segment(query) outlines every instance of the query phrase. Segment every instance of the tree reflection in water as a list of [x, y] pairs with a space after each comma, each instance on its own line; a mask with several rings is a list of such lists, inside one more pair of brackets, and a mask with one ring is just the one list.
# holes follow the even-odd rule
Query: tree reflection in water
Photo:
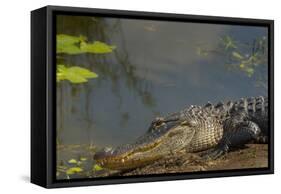
[[[95, 83], [73, 84], [66, 81], [57, 84], [57, 129], [58, 133], [57, 138], [57, 143], [63, 143], [62, 140], [61, 133], [66, 126], [64, 125], [66, 121], [71, 115], [79, 113], [79, 119], [88, 125], [85, 128], [89, 134], [94, 125], [93, 118], [93, 112], [91, 104], [93, 100], [91, 96], [91, 93], [105, 82], [110, 81], [111, 85], [111, 91], [118, 100], [118, 107], [120, 108], [124, 104], [122, 96], [120, 92], [121, 82], [124, 82], [128, 90], [134, 95], [141, 99], [142, 103], [148, 108], [152, 108], [157, 104], [151, 93], [152, 88], [152, 84], [148, 81], [139, 78], [136, 74], [136, 67], [131, 62], [126, 47], [120, 19], [114, 19], [108, 20], [103, 18], [76, 16], [57, 16], [57, 34], [66, 34], [76, 36], [85, 36], [90, 41], [98, 40], [110, 44], [115, 45], [115, 43], [111, 41], [111, 37], [116, 33], [120, 39], [120, 42], [112, 54], [83, 54], [79, 55], [65, 56], [66, 61], [68, 64], [79, 65], [98, 73], [99, 75], [98, 79], [95, 79]], [[122, 126], [126, 125], [130, 118], [129, 112], [120, 112], [121, 117], [119, 122]], [[89, 136], [89, 142], [91, 141]]]

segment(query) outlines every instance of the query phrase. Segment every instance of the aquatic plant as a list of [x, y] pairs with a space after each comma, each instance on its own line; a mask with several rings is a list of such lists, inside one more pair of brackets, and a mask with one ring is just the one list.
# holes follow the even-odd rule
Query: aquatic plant
[[60, 62], [64, 61], [63, 54], [74, 55], [89, 53], [92, 54], [100, 54], [111, 53], [116, 47], [107, 44], [99, 41], [88, 42], [86, 36], [73, 36], [65, 34], [59, 34], [56, 36], [57, 42], [56, 46], [57, 60], [57, 83], [63, 80], [67, 80], [74, 84], [87, 82], [91, 78], [97, 78], [98, 76], [96, 73], [84, 68], [78, 66], [74, 66], [68, 67], [69, 65]]
[[209, 54], [225, 56], [226, 61], [224, 62], [227, 69], [230, 70], [238, 70], [243, 72], [247, 76], [254, 79], [257, 86], [267, 89], [267, 72], [266, 74], [268, 63], [268, 41], [266, 36], [259, 37], [255, 38], [252, 42], [247, 43], [243, 43], [239, 41], [228, 35], [224, 35], [226, 36], [222, 36], [218, 42], [218, 45], [213, 49], [207, 49], [208, 45], [204, 45], [197, 48], [197, 54], [203, 57], [208, 57]]
[[87, 82], [87, 79], [91, 78], [95, 78], [99, 76], [96, 73], [92, 72], [85, 68], [79, 67], [77, 66], [67, 67], [63, 64], [58, 64], [57, 67], [57, 81], [65, 80], [69, 80], [72, 83], [82, 83]]

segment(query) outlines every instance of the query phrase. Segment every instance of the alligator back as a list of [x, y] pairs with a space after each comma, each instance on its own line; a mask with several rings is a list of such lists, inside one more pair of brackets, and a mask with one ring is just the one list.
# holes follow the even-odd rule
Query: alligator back
[[189, 115], [195, 122], [197, 126], [197, 129], [193, 138], [186, 148], [186, 152], [196, 152], [208, 149], [216, 146], [223, 137], [224, 129], [225, 122], [230, 119], [235, 115], [242, 112], [246, 115], [246, 119], [253, 122], [257, 124], [261, 130], [260, 136], [268, 136], [268, 98], [260, 96], [261, 97], [242, 98], [236, 101], [220, 102], [214, 105], [208, 102], [204, 107], [197, 106], [193, 106], [186, 111], [185, 115]]

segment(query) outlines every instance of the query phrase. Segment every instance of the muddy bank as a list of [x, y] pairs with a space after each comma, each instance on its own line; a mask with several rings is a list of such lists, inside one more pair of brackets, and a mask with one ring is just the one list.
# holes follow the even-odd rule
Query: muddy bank
[[220, 158], [216, 160], [204, 161], [196, 154], [187, 154], [181, 153], [173, 156], [169, 156], [153, 163], [144, 167], [133, 170], [122, 174], [123, 176], [136, 175], [158, 174], [167, 173], [192, 172], [197, 171], [220, 170], [234, 169], [253, 168], [260, 168], [268, 166], [268, 144], [250, 144], [245, 146], [245, 148], [235, 150]]

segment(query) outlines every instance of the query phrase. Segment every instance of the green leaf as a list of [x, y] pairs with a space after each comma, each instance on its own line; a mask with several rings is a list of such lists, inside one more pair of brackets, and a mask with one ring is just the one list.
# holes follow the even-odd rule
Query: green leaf
[[64, 45], [66, 46], [58, 47], [57, 48], [57, 53], [64, 53], [72, 55], [75, 54], [83, 54], [84, 52], [80, 50], [80, 48], [78, 46], [74, 45]]
[[66, 45], [78, 43], [81, 41], [85, 41], [87, 40], [86, 37], [82, 36], [74, 36], [63, 34], [59, 34], [55, 37], [57, 37], [57, 43], [59, 43], [61, 45]]
[[99, 41], [95, 41], [92, 43], [81, 42], [80, 47], [81, 50], [85, 52], [92, 53], [101, 54], [106, 53], [110, 53], [117, 47], [115, 46], [111, 46]]
[[68, 163], [73, 164], [77, 164], [77, 160], [73, 159], [70, 159], [68, 162]]
[[83, 171], [83, 169], [79, 167], [71, 167], [73, 168], [69, 168], [66, 172], [67, 175], [69, 175], [81, 172]]
[[235, 51], [233, 51], [232, 54], [233, 57], [238, 60], [243, 60], [244, 58], [241, 54]]
[[86, 161], [88, 159], [85, 157], [81, 157], [80, 160], [82, 161]]
[[235, 49], [238, 47], [234, 44], [236, 44], [234, 40], [231, 38], [233, 37], [227, 36], [221, 38], [223, 44], [225, 48], [226, 49], [224, 50]]
[[254, 74], [254, 69], [252, 68], [248, 68], [245, 70], [249, 78], [250, 77]]
[[76, 37], [77, 36], [72, 36], [64, 34], [60, 34], [56, 36], [57, 38], [57, 46], [56, 44], [57, 49], [57, 53], [75, 54], [80, 54], [84, 52], [82, 51], [81, 51], [79, 47], [79, 43], [83, 41], [83, 42], [86, 41], [86, 38], [82, 36]]
[[111, 53], [116, 47], [117, 46], [112, 46], [102, 42], [98, 41], [94, 41], [93, 43], [89, 43], [85, 37], [81, 36], [78, 37], [64, 34], [61, 34], [57, 35], [57, 46], [56, 44], [57, 49], [57, 53], [63, 53], [72, 55], [76, 54], [89, 53], [98, 54]]
[[76, 66], [68, 67], [62, 64], [58, 64], [57, 67], [57, 81], [66, 80], [70, 81], [72, 83], [83, 83], [88, 81], [88, 79], [93, 78], [97, 78], [98, 76], [97, 74], [84, 68]]
[[92, 72], [87, 69], [81, 67], [75, 66], [68, 68], [68, 71], [78, 74], [81, 76], [83, 76], [85, 78], [97, 78], [98, 76], [96, 73]]
[[243, 63], [242, 63], [238, 66], [242, 69], [246, 68], [245, 67], [245, 64]]
[[102, 167], [96, 164], [93, 166], [93, 171], [99, 171], [103, 169]]

